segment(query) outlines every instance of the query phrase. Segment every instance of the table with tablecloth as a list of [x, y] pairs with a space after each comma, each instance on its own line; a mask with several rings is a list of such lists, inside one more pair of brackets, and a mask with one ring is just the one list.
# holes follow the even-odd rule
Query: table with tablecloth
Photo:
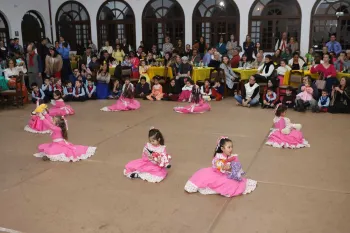
[[[304, 73], [304, 76], [311, 76], [311, 78], [316, 80], [317, 78], [318, 80], [318, 73], [313, 73], [313, 74], [309, 71], [311, 70], [293, 70], [299, 72]], [[343, 77], [345, 77], [350, 78], [350, 73], [347, 73], [337, 72], [337, 76], [336, 76], [339, 80]], [[284, 80], [284, 85], [289, 85], [290, 71], [288, 71], [285, 73]]]
[[249, 78], [253, 75], [257, 74], [258, 73], [258, 69], [248, 69], [236, 68], [231, 69], [236, 73], [239, 73], [240, 75], [241, 80], [249, 80]]
[[[162, 77], [164, 76], [165, 68], [165, 67], [160, 67], [152, 66], [148, 68], [147, 73], [152, 81], [153, 77], [157, 75]], [[171, 67], [168, 67], [167, 72], [167, 77], [171, 79], [172, 77], [173, 79], [173, 73]]]
[[[193, 70], [192, 79], [193, 77], [194, 82], [200, 81], [204, 81], [205, 79], [209, 78], [211, 68], [212, 69], [214, 68], [208, 67], [194, 67]], [[242, 81], [243, 80], [248, 80], [250, 76], [251, 76], [257, 73], [259, 71], [256, 69], [247, 69], [233, 68], [232, 70], [240, 75]]]

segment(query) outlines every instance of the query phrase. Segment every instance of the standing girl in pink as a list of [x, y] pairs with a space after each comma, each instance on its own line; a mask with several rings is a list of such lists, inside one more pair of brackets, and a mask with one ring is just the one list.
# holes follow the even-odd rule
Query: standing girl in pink
[[135, 110], [140, 108], [140, 102], [134, 99], [134, 87], [129, 78], [126, 78], [122, 89], [122, 93], [121, 97], [117, 100], [115, 104], [107, 107], [103, 107], [103, 108], [99, 110], [103, 111], [124, 111]]
[[210, 111], [211, 108], [208, 102], [204, 101], [201, 95], [199, 86], [198, 85], [194, 85], [192, 89], [192, 92], [190, 97], [190, 101], [192, 102], [190, 105], [182, 107], [175, 107], [174, 110], [175, 112], [182, 113], [203, 113], [209, 111]]
[[[167, 168], [170, 168], [169, 160], [172, 158], [167, 153], [163, 135], [158, 129], [150, 128], [148, 135], [149, 142], [144, 146], [142, 154], [142, 158], [131, 161], [126, 164], [124, 171], [124, 175], [130, 178], [140, 178], [149, 182], [153, 183], [157, 183], [162, 181], [166, 177], [167, 173]], [[160, 158], [161, 162], [158, 161], [158, 158]], [[161, 163], [165, 160], [165, 163]]]
[[284, 117], [286, 116], [287, 107], [281, 104], [277, 104], [275, 111], [275, 117], [273, 121], [274, 123], [274, 128], [268, 137], [266, 144], [272, 146], [276, 148], [289, 148], [293, 149], [306, 147], [310, 147], [309, 143], [305, 140], [301, 131], [300, 131], [302, 126], [299, 124], [292, 124], [289, 118]]
[[55, 90], [53, 94], [53, 96], [54, 100], [51, 100], [51, 104], [54, 105], [50, 108], [49, 113], [50, 116], [59, 116], [72, 115], [75, 113], [71, 106], [70, 105], [66, 105], [62, 97], [62, 92], [58, 90]]
[[55, 116], [52, 120], [46, 119], [43, 112], [43, 114], [40, 114], [40, 117], [43, 122], [52, 132], [51, 136], [53, 141], [52, 143], [48, 143], [42, 144], [38, 146], [38, 153], [34, 154], [35, 157], [43, 158], [41, 159], [46, 160], [66, 162], [74, 162], [88, 158], [95, 154], [96, 147], [85, 146], [79, 145], [75, 145], [67, 141], [68, 139], [68, 129], [66, 121], [64, 117], [60, 116]]
[[[244, 194], [248, 194], [255, 190], [257, 182], [253, 180], [244, 178], [238, 180], [230, 178], [230, 173], [232, 169], [230, 161], [232, 160], [232, 157], [237, 157], [236, 155], [232, 155], [233, 147], [233, 143], [229, 138], [225, 137], [220, 137], [217, 142], [211, 167], [203, 168], [197, 171], [187, 182], [184, 189], [189, 193], [193, 193], [198, 192], [205, 195], [212, 194], [219, 194], [226, 197], [232, 197]], [[239, 163], [238, 158], [235, 158], [234, 161]]]

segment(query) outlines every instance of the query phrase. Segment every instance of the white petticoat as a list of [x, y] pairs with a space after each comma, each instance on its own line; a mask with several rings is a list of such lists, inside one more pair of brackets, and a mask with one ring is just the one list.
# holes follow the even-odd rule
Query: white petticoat
[[84, 160], [87, 159], [93, 155], [94, 155], [97, 148], [95, 147], [88, 147], [88, 149], [86, 153], [79, 156], [80, 157], [75, 158], [71, 157], [67, 157], [64, 153], [55, 155], [48, 155], [42, 152], [36, 153], [33, 155], [36, 157], [41, 158], [45, 156], [49, 158], [52, 161], [70, 162], [76, 162], [80, 160]]
[[51, 133], [51, 130], [41, 131], [37, 131], [31, 128], [27, 125], [24, 127], [24, 131], [30, 132], [31, 133], [44, 134]]
[[126, 169], [124, 169], [123, 173], [126, 177], [130, 178], [131, 174], [138, 174], [138, 175], [141, 179], [146, 181], [149, 182], [153, 183], [157, 183], [161, 182], [164, 178], [165, 177], [161, 177], [153, 175], [149, 173], [143, 173], [136, 171], [127, 174], [126, 171]]

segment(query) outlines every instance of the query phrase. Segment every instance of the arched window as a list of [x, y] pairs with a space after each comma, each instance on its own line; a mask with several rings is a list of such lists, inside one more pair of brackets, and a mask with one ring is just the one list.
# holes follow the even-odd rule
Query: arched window
[[111, 45], [114, 45], [116, 38], [121, 40], [125, 38], [129, 44], [133, 47], [135, 47], [135, 18], [134, 13], [132, 9], [129, 4], [122, 0], [109, 0], [102, 4], [99, 10], [97, 15], [98, 37], [98, 42], [99, 46], [103, 45], [105, 41], [109, 41]]
[[311, 26], [310, 45], [318, 49], [322, 49], [323, 44], [329, 41], [331, 35], [335, 33], [337, 37], [337, 41], [341, 43], [343, 49], [350, 49], [350, 0], [334, 0], [330, 1], [318, 0], [314, 6], [312, 13], [311, 20]]
[[6, 46], [8, 45], [9, 41], [9, 31], [7, 22], [4, 16], [0, 11], [0, 40], [2, 40]]
[[205, 39], [206, 43], [210, 44], [213, 46], [219, 42], [219, 37], [223, 36], [224, 41], [228, 41], [232, 33], [235, 37], [235, 41], [239, 39], [239, 21], [240, 17], [238, 8], [233, 0], [200, 0], [197, 4], [194, 10], [193, 15], [193, 40], [198, 40], [202, 35]]
[[297, 0], [256, 0], [250, 9], [249, 32], [251, 36], [253, 42], [260, 42], [262, 49], [269, 52], [274, 51], [277, 40], [281, 38], [283, 32], [287, 32], [289, 37], [294, 37], [299, 43], [301, 27], [301, 12], [299, 4]]
[[72, 50], [76, 50], [80, 46], [86, 47], [89, 39], [90, 39], [91, 35], [90, 22], [90, 18], [88, 13], [86, 9], [81, 3], [74, 1], [67, 1], [60, 6], [56, 14], [56, 30], [57, 38], [62, 35], [69, 44]]
[[40, 42], [41, 38], [45, 38], [45, 27], [42, 19], [39, 14], [36, 11], [32, 10], [26, 13], [23, 17], [21, 25], [23, 44], [26, 45], [32, 42]]
[[176, 45], [176, 40], [180, 39], [184, 41], [185, 24], [184, 13], [182, 8], [179, 3], [175, 0], [150, 0], [144, 10], [142, 19], [143, 27], [143, 37], [146, 48], [150, 49], [153, 44], [157, 45], [160, 50], [164, 41], [164, 37], [169, 36], [172, 44]]

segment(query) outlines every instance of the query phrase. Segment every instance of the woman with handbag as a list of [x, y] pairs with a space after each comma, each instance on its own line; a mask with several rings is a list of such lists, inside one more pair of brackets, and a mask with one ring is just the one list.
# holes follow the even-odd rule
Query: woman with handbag
[[350, 79], [346, 79], [345, 77], [342, 77], [340, 81], [340, 85], [333, 88], [331, 95], [331, 101], [329, 109], [330, 114], [331, 113], [350, 113]]
[[324, 86], [325, 89], [330, 93], [332, 92], [332, 88], [333, 86], [338, 84], [339, 82], [335, 75], [337, 75], [336, 70], [333, 64], [329, 54], [324, 54], [323, 57], [323, 64], [320, 64], [312, 66], [310, 72], [313, 73], [320, 73], [320, 77], [324, 76], [325, 80], [326, 81], [321, 81], [321, 82], [317, 80], [316, 81], [318, 88], [318, 89]]

